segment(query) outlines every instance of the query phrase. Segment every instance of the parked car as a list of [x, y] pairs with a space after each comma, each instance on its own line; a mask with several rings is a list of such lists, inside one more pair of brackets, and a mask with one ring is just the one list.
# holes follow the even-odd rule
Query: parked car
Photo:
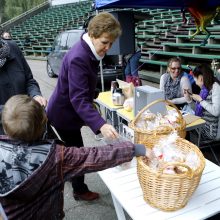
[[[83, 29], [74, 29], [76, 30], [71, 30], [60, 33], [56, 38], [51, 49], [50, 53], [47, 57], [47, 73], [49, 77], [53, 77], [58, 76], [59, 72], [62, 62], [62, 60], [66, 52], [79, 40], [81, 36], [84, 31]], [[116, 79], [116, 78], [123, 79], [123, 71], [122, 65], [119, 65], [119, 57], [118, 55], [112, 56], [114, 55], [106, 55], [103, 60], [103, 71], [105, 90], [109, 90], [110, 88], [111, 81], [117, 80]], [[97, 87], [101, 89], [101, 78], [99, 73], [98, 79], [99, 78]]]

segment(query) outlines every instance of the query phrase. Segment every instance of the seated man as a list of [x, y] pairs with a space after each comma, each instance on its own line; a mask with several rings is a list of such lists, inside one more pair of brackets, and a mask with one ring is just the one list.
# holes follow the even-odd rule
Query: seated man
[[141, 52], [140, 48], [137, 47], [135, 53], [126, 55], [124, 58], [126, 64], [125, 68], [125, 72], [126, 82], [130, 83], [131, 82], [133, 83], [136, 88], [136, 86], [140, 86], [142, 85], [141, 80], [139, 77], [138, 71], [139, 69], [139, 60], [141, 57]]
[[30, 216], [35, 219], [55, 219], [60, 220], [64, 217], [63, 206], [63, 197], [64, 183], [76, 176], [91, 172], [99, 171], [129, 161], [135, 156], [145, 155], [147, 152], [150, 156], [150, 151], [146, 149], [144, 145], [134, 145], [130, 142], [123, 142], [100, 147], [66, 148], [61, 141], [49, 140], [41, 140], [45, 131], [47, 119], [44, 109], [37, 101], [26, 95], [17, 95], [10, 98], [6, 103], [3, 109], [2, 116], [2, 121], [5, 132], [8, 136], [0, 136], [0, 201], [5, 213], [9, 219], [30, 219]]

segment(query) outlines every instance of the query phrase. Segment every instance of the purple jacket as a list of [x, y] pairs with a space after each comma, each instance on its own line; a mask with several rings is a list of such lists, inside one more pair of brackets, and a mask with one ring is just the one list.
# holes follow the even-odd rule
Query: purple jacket
[[133, 158], [135, 151], [134, 145], [129, 142], [124, 142], [116, 144], [97, 147], [85, 147], [79, 148], [71, 147], [66, 148], [62, 145], [47, 141], [43, 141], [31, 144], [17, 142], [0, 137], [0, 196], [0, 202], [9, 220], [22, 220], [26, 219], [39, 220], [45, 219], [50, 220], [59, 220], [64, 217], [63, 208], [63, 195], [64, 183], [76, 176], [92, 172], [103, 170], [129, 161]]
[[106, 123], [99, 113], [93, 107], [93, 101], [97, 82], [97, 78], [99, 62], [95, 57], [86, 42], [82, 39], [72, 47], [69, 52], [65, 55], [59, 75], [57, 85], [50, 99], [48, 104], [47, 111], [48, 118], [50, 122], [55, 128], [64, 130], [68, 131], [80, 129], [83, 125], [88, 125], [92, 129], [94, 133], [97, 133], [102, 126]]

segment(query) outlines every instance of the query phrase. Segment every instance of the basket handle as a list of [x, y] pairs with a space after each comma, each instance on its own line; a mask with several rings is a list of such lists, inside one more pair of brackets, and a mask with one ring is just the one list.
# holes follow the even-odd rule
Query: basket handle
[[187, 172], [183, 173], [190, 179], [191, 179], [193, 175], [193, 172], [191, 168], [186, 164], [178, 162], [168, 162], [170, 163], [165, 163], [164, 166], [161, 167], [158, 172], [158, 176], [162, 175], [162, 174], [164, 170], [165, 169], [169, 166], [181, 166], [186, 168], [187, 170]]
[[152, 102], [147, 105], [139, 112], [131, 123], [134, 127], [134, 125], [144, 111], [153, 105], [154, 105], [160, 102], [164, 102], [168, 105], [172, 106], [177, 112], [182, 120], [183, 123], [182, 113], [181, 115], [181, 113], [177, 107], [176, 106], [176, 105], [171, 102], [167, 100], [162, 99], [158, 99]]
[[[156, 128], [154, 132], [155, 132], [155, 136], [158, 132], [160, 134], [161, 127], [162, 128], [166, 128], [169, 126], [165, 125], [160, 125], [160, 126]], [[168, 127], [172, 130], [173, 133], [175, 130], [173, 127]]]

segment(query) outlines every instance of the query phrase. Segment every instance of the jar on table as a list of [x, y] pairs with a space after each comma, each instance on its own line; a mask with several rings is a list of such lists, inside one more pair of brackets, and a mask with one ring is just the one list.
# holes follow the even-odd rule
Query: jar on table
[[124, 104], [125, 98], [124, 94], [123, 93], [121, 88], [116, 88], [113, 94], [112, 93], [112, 98], [113, 104], [117, 106], [122, 105]]

